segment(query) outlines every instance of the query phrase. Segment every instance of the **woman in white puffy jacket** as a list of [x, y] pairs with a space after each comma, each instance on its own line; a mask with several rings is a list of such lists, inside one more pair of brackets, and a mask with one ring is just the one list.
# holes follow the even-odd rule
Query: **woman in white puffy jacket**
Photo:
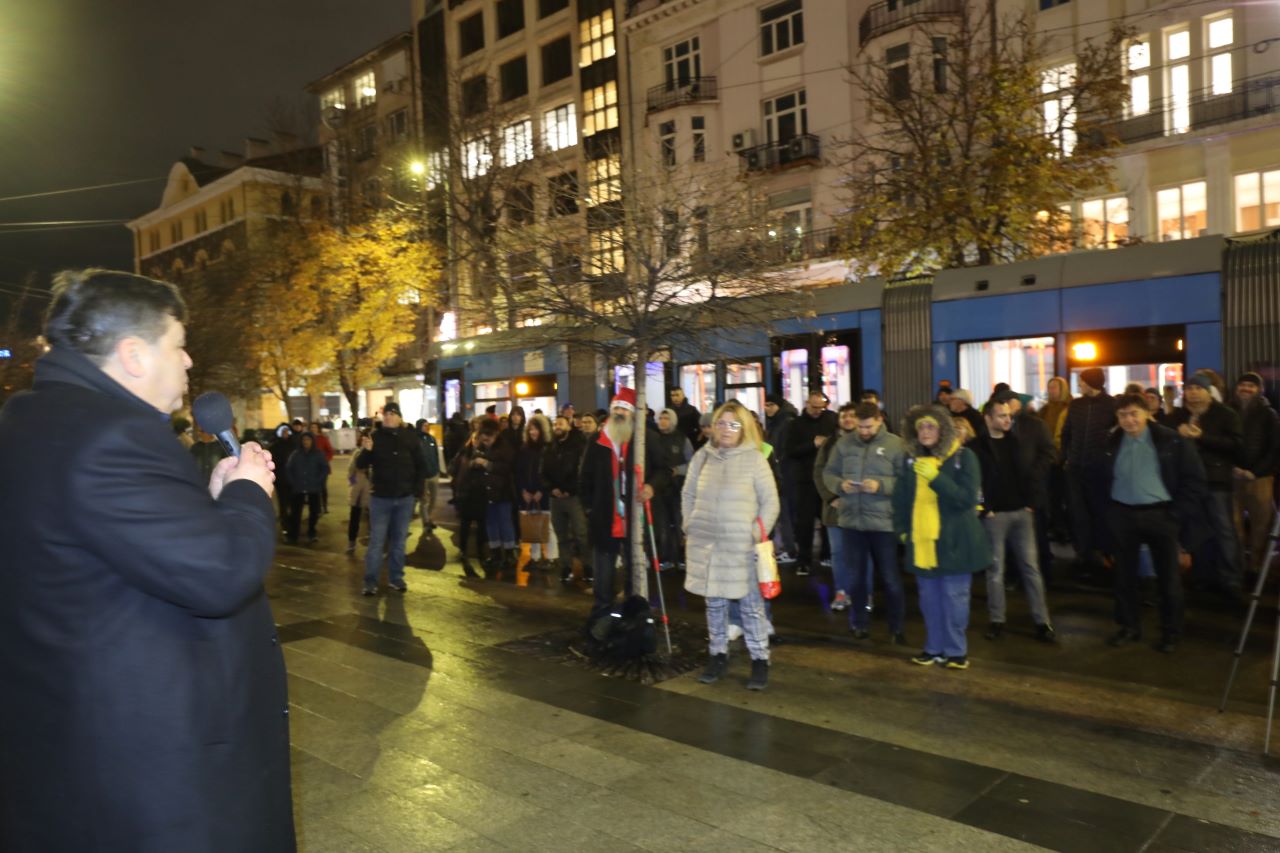
[[698, 681], [712, 684], [727, 672], [730, 601], [738, 601], [746, 644], [753, 663], [747, 689], [761, 690], [767, 685], [769, 666], [768, 625], [757, 577], [755, 544], [768, 536], [780, 511], [775, 479], [762, 449], [762, 438], [755, 417], [736, 400], [723, 404], [712, 416], [712, 439], [692, 458], [681, 497], [686, 537], [686, 591], [705, 597], [710, 644], [710, 661]]

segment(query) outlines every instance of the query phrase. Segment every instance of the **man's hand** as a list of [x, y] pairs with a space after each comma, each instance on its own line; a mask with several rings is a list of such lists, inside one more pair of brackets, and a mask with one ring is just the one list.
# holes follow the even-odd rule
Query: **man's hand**
[[827, 440], [827, 436], [814, 436], [814, 443], [815, 447], [821, 448]]
[[565, 495], [557, 488], [553, 488], [551, 491], [551, 496], [554, 498], [560, 498]]
[[847, 494], [851, 494], [858, 491], [860, 487], [859, 484], [852, 480], [846, 479], [841, 482], [840, 488], [843, 493]]
[[867, 478], [860, 483], [862, 491], [873, 494], [879, 493], [881, 485], [878, 480]]
[[642, 502], [646, 502], [651, 500], [654, 493], [652, 487], [647, 483], [642, 486], [639, 495], [639, 497]]
[[534, 501], [533, 495], [527, 490], [522, 490], [522, 498], [525, 503], [530, 503]]
[[259, 485], [269, 497], [273, 494], [274, 484], [274, 463], [269, 453], [255, 442], [248, 442], [242, 446], [241, 457], [229, 457], [222, 460], [214, 467], [210, 482], [210, 492], [214, 500], [218, 498], [226, 484], [238, 480], [249, 480]]
[[1199, 427], [1192, 424], [1181, 424], [1178, 428], [1179, 433], [1185, 437], [1191, 438], [1193, 439], [1198, 438], [1202, 435], [1202, 431]]

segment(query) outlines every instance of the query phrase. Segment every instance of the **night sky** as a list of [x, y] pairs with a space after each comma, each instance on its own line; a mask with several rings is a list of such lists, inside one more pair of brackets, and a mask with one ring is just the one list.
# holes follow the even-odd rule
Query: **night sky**
[[0, 203], [0, 288], [21, 282], [34, 270], [42, 287], [55, 269], [93, 265], [132, 269], [131, 235], [123, 225], [73, 230], [21, 232], [12, 223], [54, 220], [131, 219], [158, 206], [168, 169], [193, 146], [243, 153], [245, 136], [266, 136], [271, 116], [283, 104], [298, 114], [308, 99], [302, 87], [397, 33], [411, 29], [409, 0], [153, 0], [0, 0], [0, 198], [136, 179], [156, 179], [122, 188]]

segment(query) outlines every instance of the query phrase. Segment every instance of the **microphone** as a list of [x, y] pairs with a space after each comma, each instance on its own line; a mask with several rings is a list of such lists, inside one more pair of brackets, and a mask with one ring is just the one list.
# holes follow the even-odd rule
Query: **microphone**
[[211, 391], [198, 396], [192, 405], [193, 417], [203, 430], [215, 436], [223, 448], [225, 455], [239, 457], [241, 453], [241, 448], [238, 440], [233, 431], [233, 418], [231, 406], [226, 396], [219, 392]]

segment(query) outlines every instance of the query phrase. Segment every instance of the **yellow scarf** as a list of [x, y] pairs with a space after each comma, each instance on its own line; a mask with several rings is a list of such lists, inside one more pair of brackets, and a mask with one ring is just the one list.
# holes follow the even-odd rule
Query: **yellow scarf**
[[[940, 535], [940, 516], [936, 491], [931, 488], [930, 481], [916, 473], [916, 484], [915, 497], [912, 509], [912, 524], [913, 564], [920, 569], [937, 569], [936, 543]], [[919, 456], [915, 461], [924, 463], [936, 472], [947, 458], [956, 452], [959, 446], [957, 439], [943, 456]]]

